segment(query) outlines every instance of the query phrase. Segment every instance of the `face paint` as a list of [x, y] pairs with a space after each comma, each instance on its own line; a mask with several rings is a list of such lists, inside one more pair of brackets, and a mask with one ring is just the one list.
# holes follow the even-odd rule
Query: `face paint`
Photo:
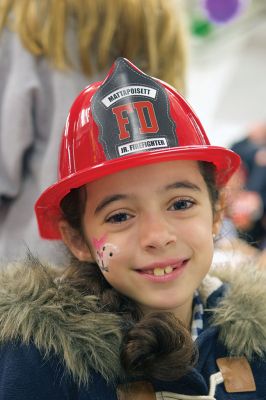
[[109, 264], [114, 254], [118, 252], [117, 246], [107, 242], [106, 241], [107, 236], [105, 234], [103, 237], [99, 239], [93, 238], [93, 245], [96, 251], [96, 259], [97, 263], [102, 271], [104, 272], [108, 272], [109, 270]]

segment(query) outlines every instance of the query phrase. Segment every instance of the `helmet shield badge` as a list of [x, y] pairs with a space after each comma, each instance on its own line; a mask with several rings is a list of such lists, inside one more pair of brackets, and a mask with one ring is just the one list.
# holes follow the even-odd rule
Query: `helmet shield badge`
[[92, 101], [92, 115], [99, 129], [99, 140], [103, 147], [104, 152], [107, 159], [113, 159], [145, 151], [153, 151], [158, 149], [175, 147], [178, 145], [177, 140], [175, 123], [170, 116], [170, 107], [168, 98], [163, 86], [158, 84], [155, 80], [138, 70], [133, 68], [125, 59], [120, 58], [116, 62], [113, 70], [99, 89], [94, 95]]

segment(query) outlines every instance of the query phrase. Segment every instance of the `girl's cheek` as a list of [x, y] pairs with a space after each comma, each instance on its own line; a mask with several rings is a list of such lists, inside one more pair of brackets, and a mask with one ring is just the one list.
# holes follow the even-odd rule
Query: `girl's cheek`
[[96, 261], [100, 268], [102, 272], [108, 272], [111, 261], [114, 259], [119, 252], [118, 246], [115, 245], [109, 242], [107, 242], [107, 236], [105, 235], [99, 239], [93, 238], [92, 241], [95, 251], [96, 257]]

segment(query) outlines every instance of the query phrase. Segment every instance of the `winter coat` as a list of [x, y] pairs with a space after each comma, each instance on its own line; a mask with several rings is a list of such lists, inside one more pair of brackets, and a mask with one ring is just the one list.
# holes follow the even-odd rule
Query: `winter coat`
[[265, 359], [266, 343], [266, 273], [249, 266], [219, 271], [220, 278], [210, 275], [205, 278], [199, 290], [205, 306], [204, 321], [204, 330], [197, 340], [199, 358], [196, 366], [185, 376], [177, 381], [169, 382], [154, 380], [149, 381], [145, 378], [127, 380], [121, 369], [119, 359], [122, 320], [120, 316], [100, 310], [96, 297], [80, 291], [59, 275], [55, 269], [41, 265], [35, 260], [29, 264], [10, 265], [0, 273], [0, 400], [144, 400], [168, 400], [172, 399], [187, 400], [193, 399], [204, 400], [266, 400], [266, 363]]

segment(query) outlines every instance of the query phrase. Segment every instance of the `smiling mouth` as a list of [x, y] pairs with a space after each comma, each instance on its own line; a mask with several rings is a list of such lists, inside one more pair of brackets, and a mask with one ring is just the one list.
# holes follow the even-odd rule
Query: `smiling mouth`
[[164, 268], [158, 267], [157, 267], [153, 269], [144, 271], [139, 271], [150, 275], [159, 276], [163, 276], [169, 274], [174, 271], [175, 268], [171, 266], [168, 266]]
[[154, 266], [154, 268], [146, 269], [138, 269], [137, 271], [138, 273], [152, 276], [157, 277], [161, 277], [169, 275], [171, 275], [173, 272], [181, 270], [186, 264], [188, 261], [188, 259], [187, 259], [176, 264], [163, 266]]

